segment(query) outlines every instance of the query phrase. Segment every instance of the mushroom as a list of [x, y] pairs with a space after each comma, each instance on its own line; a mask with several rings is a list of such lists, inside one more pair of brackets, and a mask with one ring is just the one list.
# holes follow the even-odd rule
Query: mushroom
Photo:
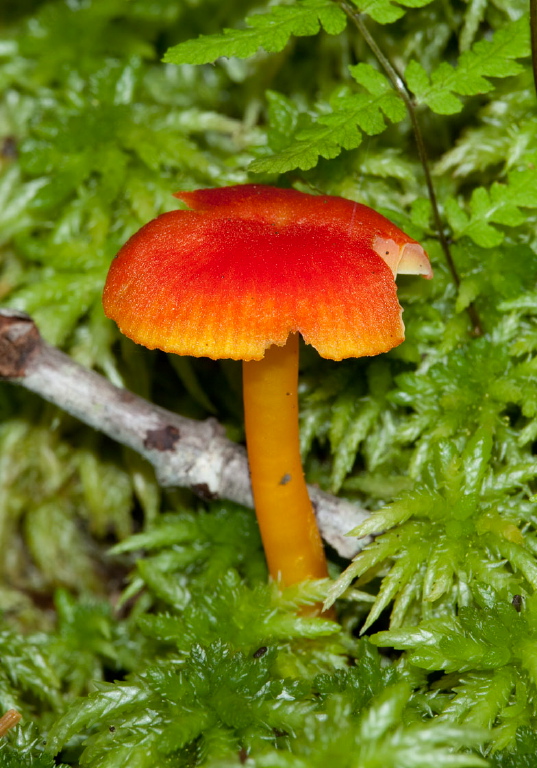
[[298, 410], [298, 333], [325, 358], [336, 359], [376, 355], [389, 350], [404, 341], [404, 328], [394, 280], [397, 273], [432, 276], [431, 266], [423, 248], [382, 215], [361, 204], [333, 196], [314, 196], [294, 190], [258, 185], [243, 185], [175, 194], [191, 208], [165, 213], [147, 224], [124, 245], [111, 265], [103, 295], [104, 312], [117, 323], [122, 332], [139, 344], [177, 354], [243, 360], [243, 386], [247, 448], [255, 507], [270, 573], [285, 585], [327, 576], [326, 559], [305, 482], [299, 451]]

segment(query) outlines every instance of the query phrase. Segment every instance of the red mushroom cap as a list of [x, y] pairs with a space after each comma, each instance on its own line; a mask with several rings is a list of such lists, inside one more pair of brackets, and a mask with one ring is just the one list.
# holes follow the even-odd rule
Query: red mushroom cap
[[261, 359], [269, 345], [284, 345], [290, 333], [299, 332], [322, 356], [336, 360], [382, 353], [404, 341], [404, 329], [393, 276], [399, 271], [432, 276], [429, 261], [422, 247], [383, 216], [361, 204], [333, 196], [313, 196], [293, 190], [256, 185], [245, 185], [176, 194], [191, 210], [169, 212], [148, 223], [123, 246], [111, 266], [103, 294], [104, 309], [126, 335], [144, 346], [184, 355], [250, 360]]

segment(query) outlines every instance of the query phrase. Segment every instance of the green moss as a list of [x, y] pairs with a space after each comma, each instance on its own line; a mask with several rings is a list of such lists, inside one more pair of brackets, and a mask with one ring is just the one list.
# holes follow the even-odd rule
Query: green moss
[[[330, 0], [301, 0], [280, 4], [98, 0], [8, 3], [0, 41], [0, 299], [33, 315], [45, 337], [81, 362], [148, 398], [196, 418], [215, 416], [238, 438], [242, 434], [239, 368], [228, 361], [184, 360], [178, 365], [123, 340], [101, 312], [100, 293], [108, 265], [121, 244], [144, 222], [175, 206], [173, 191], [253, 181], [345, 196], [377, 208], [426, 246], [435, 267], [435, 279], [398, 278], [399, 295], [405, 310], [406, 342], [379, 360], [326, 361], [304, 346], [301, 375], [302, 446], [308, 479], [373, 511], [354, 536], [376, 535], [350, 566], [332, 557], [331, 572], [340, 578], [282, 592], [268, 584], [254, 514], [225, 503], [202, 506], [184, 491], [162, 491], [144, 462], [30, 395], [5, 384], [0, 387], [0, 706], [21, 710], [24, 722], [0, 741], [0, 762], [8, 768], [48, 768], [56, 763], [93, 768], [207, 766], [410, 768], [437, 766], [530, 766], [535, 747], [534, 595], [537, 584], [535, 515], [537, 414], [536, 251], [536, 107], [529, 56], [528, 13], [523, 2], [434, 3], [427, 0], [358, 0], [345, 11], [360, 10], [359, 24]], [[447, 264], [406, 104], [365, 42], [361, 21], [408, 84], [430, 163], [441, 223], [456, 273]], [[340, 624], [297, 615], [298, 607], [336, 598]], [[359, 632], [371, 633], [382, 654]]]

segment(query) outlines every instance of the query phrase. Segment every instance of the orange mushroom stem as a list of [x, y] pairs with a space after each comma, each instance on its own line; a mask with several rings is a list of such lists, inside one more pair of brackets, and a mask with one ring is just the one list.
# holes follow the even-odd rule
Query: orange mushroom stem
[[285, 585], [327, 575], [324, 553], [304, 481], [298, 446], [298, 405], [297, 401], [298, 333], [324, 357], [335, 360], [386, 353], [404, 340], [404, 329], [394, 279], [398, 272], [432, 277], [431, 265], [422, 247], [382, 215], [361, 204], [333, 196], [312, 196], [294, 190], [252, 185], [177, 193], [190, 209], [166, 213], [146, 225], [124, 245], [110, 268], [103, 296], [104, 310], [134, 342], [176, 354], [243, 360], [247, 444], [255, 504], [270, 573]]
[[328, 576], [325, 554], [306, 486], [299, 449], [298, 408], [298, 358], [299, 342], [297, 334], [292, 334], [284, 346], [270, 346], [262, 361], [243, 362], [243, 390], [247, 447], [255, 509], [270, 573], [285, 584], [292, 584], [309, 579], [322, 578]]

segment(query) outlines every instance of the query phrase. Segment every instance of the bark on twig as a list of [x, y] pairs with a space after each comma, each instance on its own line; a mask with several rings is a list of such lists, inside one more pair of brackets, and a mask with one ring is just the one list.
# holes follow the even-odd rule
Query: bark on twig
[[[78, 364], [65, 354], [43, 341], [35, 324], [28, 315], [12, 310], [0, 310], [0, 379], [16, 383], [37, 394], [90, 426], [138, 452], [153, 465], [159, 483], [164, 487], [188, 487], [204, 499], [227, 499], [249, 507], [253, 506], [246, 454], [244, 449], [226, 438], [222, 426], [214, 419], [195, 421], [172, 413], [112, 384], [102, 376]], [[351, 558], [366, 542], [344, 537], [346, 533], [364, 520], [369, 513], [346, 500], [337, 498], [310, 486], [309, 491], [323, 538], [343, 557]]]

